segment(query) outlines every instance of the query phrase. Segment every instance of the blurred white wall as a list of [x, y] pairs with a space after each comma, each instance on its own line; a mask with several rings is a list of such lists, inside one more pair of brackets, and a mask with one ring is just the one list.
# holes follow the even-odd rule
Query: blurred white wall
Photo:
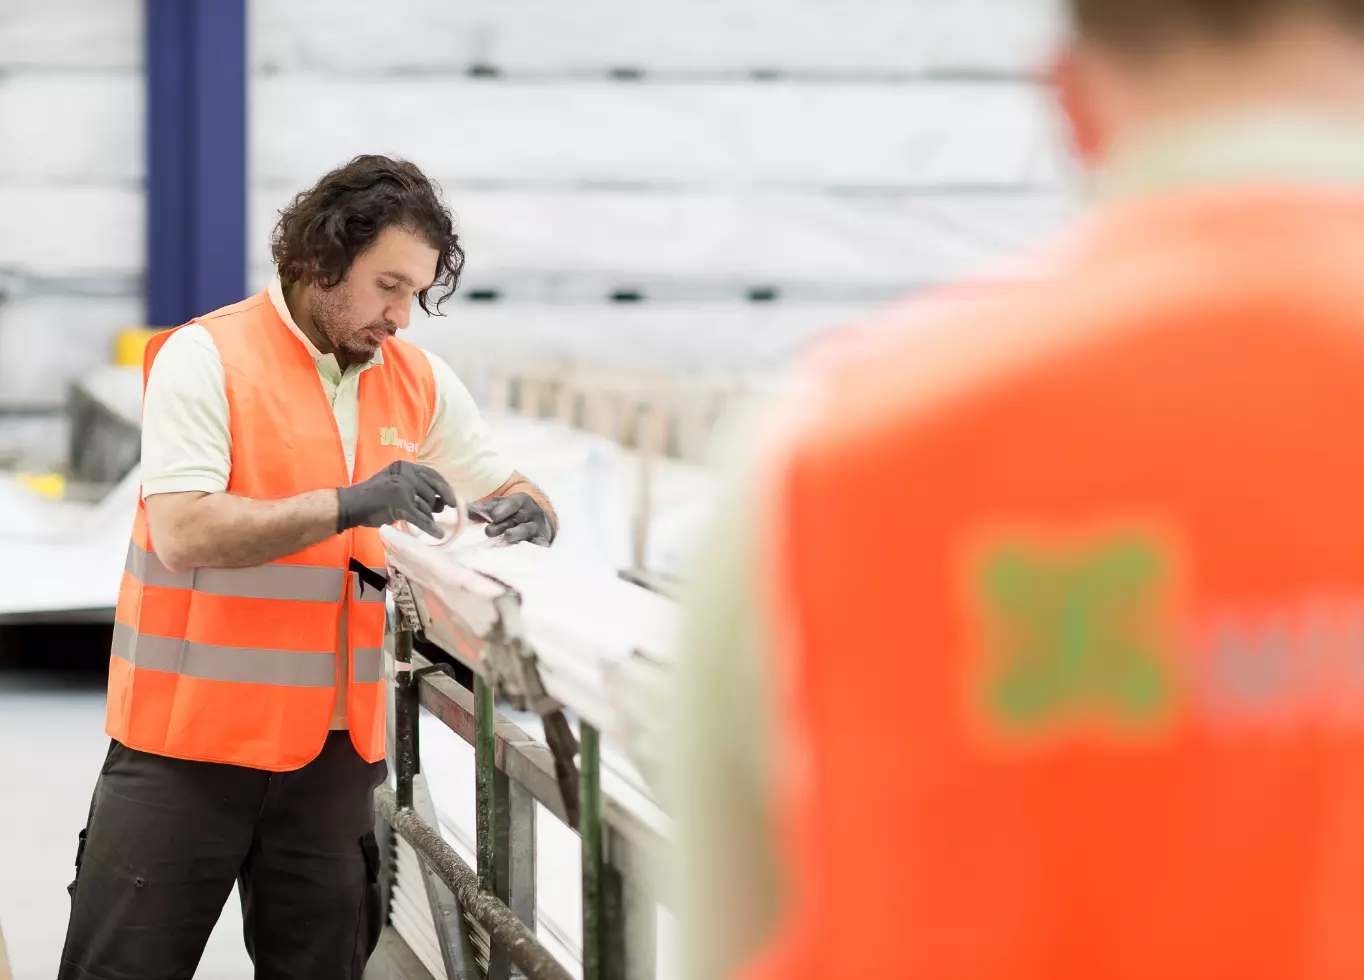
[[60, 402], [67, 379], [109, 359], [111, 338], [119, 328], [142, 321], [141, 276], [144, 263], [142, 17], [140, 0], [0, 0], [0, 406]]
[[[258, 287], [269, 277], [268, 235], [279, 206], [328, 168], [361, 151], [404, 153], [440, 180], [460, 218], [470, 256], [465, 291], [496, 292], [499, 302], [452, 301], [448, 318], [417, 327], [416, 338], [441, 351], [465, 345], [688, 369], [740, 369], [770, 365], [815, 335], [899, 291], [971, 273], [1044, 235], [1066, 211], [1063, 156], [1048, 100], [1028, 76], [1042, 63], [1053, 29], [1052, 0], [535, 0], [383, 0], [251, 0], [251, 281]], [[0, 0], [0, 405], [60, 401], [67, 378], [107, 359], [112, 333], [142, 319], [144, 126], [140, 0]], [[747, 303], [752, 289], [775, 289], [776, 303]], [[609, 303], [621, 290], [643, 293], [642, 304]]]
[[[452, 302], [447, 317], [413, 333], [436, 351], [471, 345], [690, 369], [760, 368], [788, 354], [809, 337], [904, 289], [969, 274], [1045, 234], [1066, 211], [1061, 145], [1046, 94], [1032, 81], [1054, 34], [1053, 0], [799, 0], [503, 0], [485, 4], [386, 0], [379, 18], [370, 0], [254, 0], [252, 6], [253, 278], [262, 283], [270, 273], [267, 236], [279, 206], [316, 176], [358, 152], [392, 152], [410, 157], [440, 181], [459, 216], [469, 252], [466, 291], [497, 291], [499, 303]], [[639, 290], [649, 301], [624, 306], [607, 301], [618, 290]], [[749, 290], [775, 288], [775, 303], [748, 303]]]

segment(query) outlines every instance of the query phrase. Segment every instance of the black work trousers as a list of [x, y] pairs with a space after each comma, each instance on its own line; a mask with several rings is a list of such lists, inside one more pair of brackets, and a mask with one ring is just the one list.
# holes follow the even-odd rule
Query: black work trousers
[[71, 916], [58, 980], [187, 980], [192, 977], [235, 881], [240, 886], [246, 946], [258, 980], [359, 980], [380, 935], [382, 904], [378, 886], [379, 856], [374, 836], [373, 790], [387, 776], [385, 763], [367, 763], [354, 750], [347, 732], [332, 732], [318, 758], [296, 772], [274, 773], [236, 766], [171, 759], [112, 744], [95, 789], [89, 820], [78, 847]]

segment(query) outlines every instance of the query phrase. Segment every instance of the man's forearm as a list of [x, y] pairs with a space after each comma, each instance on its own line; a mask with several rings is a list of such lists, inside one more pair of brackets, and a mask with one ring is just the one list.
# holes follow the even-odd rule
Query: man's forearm
[[177, 572], [203, 567], [238, 568], [266, 563], [290, 555], [337, 533], [339, 510], [337, 491], [328, 488], [278, 500], [260, 500], [224, 493], [192, 495], [174, 494], [147, 498], [153, 545], [161, 562]]

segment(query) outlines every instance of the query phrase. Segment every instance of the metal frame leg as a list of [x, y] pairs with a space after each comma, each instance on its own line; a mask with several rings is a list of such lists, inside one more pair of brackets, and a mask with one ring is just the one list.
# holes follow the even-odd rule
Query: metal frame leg
[[394, 655], [396, 667], [394, 707], [394, 754], [397, 782], [396, 794], [399, 807], [411, 809], [413, 801], [413, 779], [419, 768], [418, 722], [419, 706], [415, 686], [417, 682], [412, 669], [413, 633], [409, 630], [400, 630], [395, 634]]
[[582, 952], [583, 980], [606, 980], [603, 956], [606, 923], [604, 913], [603, 872], [602, 800], [600, 781], [600, 742], [598, 730], [585, 723], [580, 726], [580, 832], [582, 851]]
[[581, 751], [579, 765], [581, 784], [581, 812], [583, 932], [583, 980], [652, 980], [656, 974], [656, 953], [657, 909], [655, 903], [637, 889], [629, 888], [618, 870], [611, 864], [608, 849], [610, 834], [604, 822], [599, 731], [584, 723], [581, 727]]
[[[448, 980], [481, 980], [475, 962], [469, 928], [459, 901], [451, 890], [439, 877], [429, 863], [423, 860], [421, 864], [426, 894], [431, 911], [442, 960]], [[414, 781], [414, 812], [431, 827], [439, 827], [438, 818], [425, 779], [418, 775]]]
[[496, 740], [494, 697], [490, 686], [479, 675], [474, 682], [476, 717], [475, 760], [476, 770], [476, 856], [480, 890], [496, 894], [497, 826], [498, 813], [497, 774], [495, 754]]
[[[536, 858], [537, 838], [535, 800], [527, 790], [511, 781], [496, 765], [496, 715], [493, 691], [481, 678], [475, 678], [476, 843], [480, 889], [494, 895], [510, 908], [515, 915], [533, 931], [536, 923]], [[489, 952], [487, 980], [501, 980], [520, 975], [520, 971], [514, 971], [506, 950], [493, 943]]]
[[[498, 805], [495, 816], [495, 848], [494, 865], [495, 893], [532, 932], [536, 929], [536, 869], [537, 835], [535, 800], [527, 790], [510, 780], [500, 770], [495, 774], [494, 782]], [[505, 949], [495, 946], [489, 959], [488, 980], [517, 980], [525, 975], [511, 964]]]
[[611, 847], [615, 837], [607, 827], [604, 831], [607, 846], [602, 870], [604, 969], [607, 980], [655, 980], [657, 973], [657, 942], [658, 904], [646, 891], [627, 881], [611, 860]]

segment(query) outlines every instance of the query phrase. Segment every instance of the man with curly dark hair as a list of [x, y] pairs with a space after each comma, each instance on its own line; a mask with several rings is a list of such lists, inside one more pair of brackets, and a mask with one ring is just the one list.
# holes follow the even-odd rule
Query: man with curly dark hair
[[[436, 312], [457, 287], [465, 258], [450, 214], [439, 199], [436, 187], [412, 163], [375, 156], [361, 156], [327, 175], [318, 185], [298, 195], [281, 214], [272, 238], [272, 253], [289, 306], [300, 305], [306, 316], [343, 359], [357, 364], [370, 360], [382, 339], [404, 324], [379, 315], [390, 307], [397, 283], [364, 276], [364, 266], [384, 266], [402, 258], [421, 266], [427, 281], [403, 283], [412, 293], [403, 297], [409, 310], [412, 297], [425, 313]], [[357, 259], [365, 260], [353, 279], [347, 277]]]
[[398, 338], [416, 306], [435, 312], [457, 285], [464, 257], [452, 218], [433, 183], [411, 162], [365, 155], [328, 174], [283, 210], [271, 243], [279, 274], [262, 293], [153, 338], [145, 362], [142, 489], [116, 616], [106, 726], [112, 740], [79, 849], [61, 978], [191, 976], [235, 881], [242, 896], [246, 943], [260, 977], [359, 978], [381, 929], [372, 792], [385, 777], [384, 560], [378, 528], [401, 520], [438, 535], [433, 515], [459, 499], [493, 536], [549, 545], [556, 521], [547, 499], [497, 452], [468, 391], [442, 360]]

